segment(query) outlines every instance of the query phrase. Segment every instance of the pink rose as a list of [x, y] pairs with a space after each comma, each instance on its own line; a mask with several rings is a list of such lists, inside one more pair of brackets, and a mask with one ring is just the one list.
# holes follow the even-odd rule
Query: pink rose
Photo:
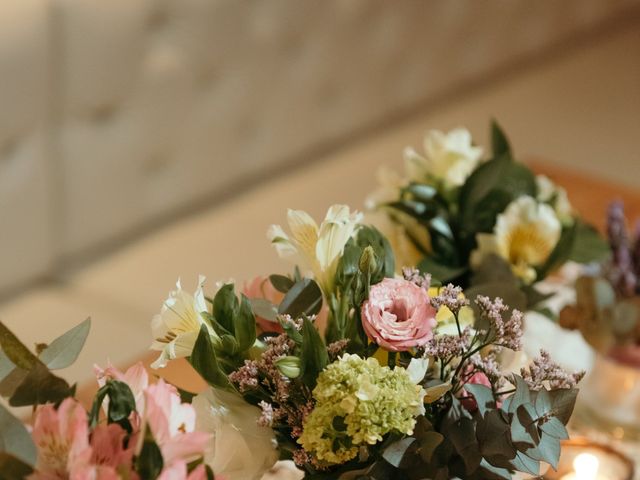
[[[245, 283], [242, 293], [249, 299], [263, 299], [268, 301], [277, 306], [281, 302], [285, 295], [274, 288], [268, 277], [258, 276], [250, 281]], [[275, 332], [282, 333], [283, 329], [277, 322], [273, 322], [256, 315], [256, 322], [261, 330], [264, 332]]]
[[367, 336], [385, 350], [394, 351], [405, 351], [413, 347], [425, 345], [433, 336], [433, 330], [436, 326], [436, 311], [430, 304], [430, 300], [426, 291], [413, 283], [403, 279], [386, 278], [370, 288], [369, 299], [362, 305], [361, 314], [363, 326]]

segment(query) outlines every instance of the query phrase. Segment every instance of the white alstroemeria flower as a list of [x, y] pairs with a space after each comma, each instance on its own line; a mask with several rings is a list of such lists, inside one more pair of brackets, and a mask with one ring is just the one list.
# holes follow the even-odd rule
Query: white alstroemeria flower
[[240, 395], [211, 388], [193, 398], [192, 404], [196, 412], [196, 430], [213, 434], [213, 439], [205, 452], [205, 461], [215, 473], [230, 479], [258, 480], [275, 464], [278, 458], [273, 430], [256, 424], [261, 414], [260, 409], [246, 402]]
[[176, 290], [172, 291], [163, 304], [160, 313], [153, 317], [151, 325], [154, 340], [150, 349], [162, 351], [159, 358], [152, 364], [152, 368], [163, 368], [170, 359], [190, 356], [202, 325], [207, 327], [214, 340], [218, 339], [217, 335], [205, 320], [201, 313], [208, 311], [202, 287], [205, 280], [205, 276], [200, 276], [197, 290], [193, 296], [182, 289], [180, 279], [176, 284]]
[[374, 210], [387, 203], [397, 201], [399, 197], [400, 190], [406, 187], [409, 183], [407, 179], [402, 177], [398, 172], [386, 166], [382, 166], [377, 170], [376, 175], [378, 186], [377, 190], [368, 196], [365, 202], [366, 210]]
[[542, 202], [550, 204], [554, 209], [558, 218], [559, 218], [563, 225], [572, 225], [574, 221], [573, 213], [573, 209], [570, 203], [565, 189], [559, 186], [546, 176], [544, 175], [537, 175], [535, 179], [537, 187], [537, 199]]
[[495, 254], [511, 263], [513, 272], [527, 283], [533, 282], [536, 278], [535, 266], [540, 266], [547, 260], [560, 238], [562, 226], [553, 208], [544, 203], [540, 203], [530, 196], [522, 196], [511, 203], [502, 214], [498, 215], [493, 234], [481, 233], [477, 235], [478, 248], [472, 253], [471, 260], [472, 266], [478, 266], [486, 255]]
[[405, 168], [409, 179], [417, 181], [423, 181], [430, 176], [442, 180], [447, 187], [453, 187], [462, 185], [477, 166], [483, 154], [483, 148], [473, 145], [470, 132], [463, 128], [456, 128], [447, 133], [437, 130], [430, 130], [424, 138], [424, 155], [420, 155], [412, 147], [407, 147], [404, 152]]
[[287, 257], [292, 258], [304, 268], [310, 270], [326, 295], [332, 292], [334, 279], [338, 263], [343, 253], [346, 243], [354, 234], [362, 218], [362, 214], [355, 212], [351, 213], [348, 206], [342, 205], [333, 205], [329, 209], [324, 220], [320, 226], [304, 211], [288, 210], [288, 221], [290, 232], [289, 237], [280, 226], [273, 225], [269, 228], [268, 235], [281, 257]]

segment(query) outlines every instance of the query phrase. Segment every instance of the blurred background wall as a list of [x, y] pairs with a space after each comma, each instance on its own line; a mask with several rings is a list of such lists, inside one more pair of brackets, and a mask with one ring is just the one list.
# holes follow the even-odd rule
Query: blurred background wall
[[[454, 94], [583, 39], [639, 19], [639, 0], [329, 0], [325, 1], [271, 0], [5, 0], [0, 3], [0, 272], [0, 295], [6, 296], [39, 280], [53, 277], [191, 209], [215, 203], [292, 165], [308, 162], [366, 132], [394, 122]], [[625, 53], [638, 58], [639, 49]]]

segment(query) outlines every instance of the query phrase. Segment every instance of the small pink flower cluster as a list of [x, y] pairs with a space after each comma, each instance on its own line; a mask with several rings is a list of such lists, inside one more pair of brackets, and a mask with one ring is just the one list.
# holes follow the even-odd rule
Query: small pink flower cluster
[[87, 412], [79, 402], [72, 398], [65, 399], [57, 409], [51, 404], [41, 406], [36, 410], [34, 427], [32, 435], [38, 451], [37, 470], [30, 478], [34, 480], [50, 480], [67, 479], [76, 480], [95, 479], [99, 480], [138, 479], [134, 464], [134, 457], [140, 452], [144, 433], [148, 428], [161, 451], [165, 466], [158, 480], [205, 480], [207, 476], [205, 466], [201, 465], [188, 474], [187, 464], [202, 457], [206, 445], [210, 440], [210, 434], [195, 431], [195, 411], [191, 405], [182, 403], [176, 389], [162, 380], [151, 386], [145, 369], [140, 362], [123, 373], [111, 366], [105, 369], [95, 368], [98, 382], [101, 386], [111, 379], [127, 383], [136, 401], [136, 411], [132, 412], [130, 420], [133, 430], [130, 434], [118, 424], [100, 424], [90, 429]]

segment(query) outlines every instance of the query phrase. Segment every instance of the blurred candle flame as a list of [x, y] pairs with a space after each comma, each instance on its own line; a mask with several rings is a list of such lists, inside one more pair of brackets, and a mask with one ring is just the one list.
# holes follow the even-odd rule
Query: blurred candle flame
[[598, 474], [599, 462], [598, 458], [594, 455], [589, 453], [581, 453], [574, 458], [573, 465], [576, 475], [576, 479], [581, 480], [595, 480]]

